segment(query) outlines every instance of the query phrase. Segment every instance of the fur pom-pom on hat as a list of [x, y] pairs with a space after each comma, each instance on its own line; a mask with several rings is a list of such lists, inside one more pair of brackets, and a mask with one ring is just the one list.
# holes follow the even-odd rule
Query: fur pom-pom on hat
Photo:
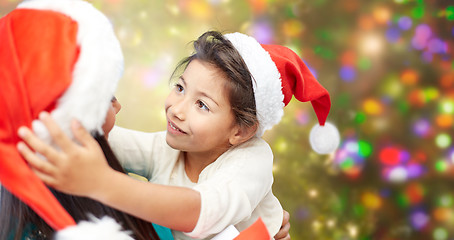
[[238, 33], [231, 33], [224, 35], [233, 45], [241, 55], [254, 79], [254, 92], [256, 103], [259, 125], [257, 136], [262, 136], [265, 131], [272, 128], [275, 124], [279, 123], [283, 115], [283, 108], [289, 103], [293, 96], [298, 100], [302, 102], [310, 101], [316, 114], [319, 123], [311, 132], [310, 142], [314, 151], [321, 154], [326, 154], [335, 151], [339, 144], [340, 140], [340, 136], [336, 127], [332, 124], [325, 124], [331, 105], [330, 97], [328, 91], [317, 81], [303, 61], [296, 53], [286, 47], [278, 45], [266, 45], [260, 44], [253, 38], [244, 34]]

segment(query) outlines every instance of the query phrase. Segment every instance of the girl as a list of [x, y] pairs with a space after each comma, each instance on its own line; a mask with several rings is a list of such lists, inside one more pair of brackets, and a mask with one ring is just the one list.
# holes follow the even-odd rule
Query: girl
[[[142, 218], [179, 231], [174, 233], [176, 239], [211, 237], [233, 223], [240, 231], [261, 217], [272, 236], [279, 230], [282, 220], [282, 207], [271, 192], [273, 155], [268, 145], [259, 137], [281, 119], [283, 106], [289, 101], [295, 87], [295, 97], [302, 101], [312, 101], [321, 125], [324, 125], [330, 107], [329, 96], [325, 89], [318, 84], [299, 57], [287, 48], [277, 47], [270, 50], [271, 57], [254, 39], [241, 34], [223, 35], [216, 32], [206, 32], [194, 43], [195, 53], [183, 62], [184, 70], [166, 101], [165, 107], [168, 124], [166, 132], [151, 134], [141, 133], [118, 128], [111, 133], [109, 138], [124, 167], [149, 178], [151, 183], [139, 182], [114, 172], [101, 160], [102, 156], [87, 133], [80, 127], [74, 128], [74, 135], [83, 146], [76, 146], [64, 135], [46, 114], [41, 117], [63, 152], [58, 151], [39, 141], [25, 128], [21, 128], [20, 135], [33, 149], [47, 157], [49, 161], [41, 161], [22, 143], [19, 150], [43, 180], [52, 187], [70, 193], [89, 197]], [[271, 52], [281, 55], [289, 64], [273, 61]], [[284, 82], [281, 92], [279, 70]], [[266, 61], [263, 69], [258, 61]]]

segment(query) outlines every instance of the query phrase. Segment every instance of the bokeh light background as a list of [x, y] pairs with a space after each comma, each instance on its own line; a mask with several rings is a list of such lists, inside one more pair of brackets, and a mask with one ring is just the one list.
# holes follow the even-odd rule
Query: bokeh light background
[[[291, 239], [396, 239], [441, 240], [454, 239], [454, 145], [453, 141], [454, 107], [454, 1], [444, 0], [251, 0], [245, 1], [223, 0], [173, 0], [169, 1], [145, 0], [93, 0], [93, 4], [111, 19], [124, 50], [126, 67], [117, 95], [123, 106], [117, 121], [118, 125], [144, 131], [159, 131], [165, 129], [164, 100], [169, 90], [168, 79], [178, 61], [191, 52], [190, 42], [206, 30], [219, 30], [225, 32], [240, 31], [256, 37], [260, 42], [286, 45], [298, 53], [308, 65], [318, 79], [331, 93], [333, 105], [328, 119], [339, 127], [342, 139], [338, 152], [331, 155], [318, 155], [311, 150], [308, 141], [309, 129], [317, 122], [310, 103], [300, 103], [294, 100], [286, 107], [282, 122], [264, 135], [275, 153], [275, 177], [274, 192], [291, 216]], [[4, 15], [16, 6], [17, 0], [0, 0], [0, 16]]]

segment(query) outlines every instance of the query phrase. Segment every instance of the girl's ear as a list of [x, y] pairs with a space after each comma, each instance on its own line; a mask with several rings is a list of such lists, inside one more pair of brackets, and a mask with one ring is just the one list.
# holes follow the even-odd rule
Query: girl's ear
[[233, 146], [238, 145], [250, 139], [256, 134], [258, 126], [256, 123], [254, 126], [246, 127], [248, 126], [238, 126], [240, 125], [235, 126], [231, 135], [229, 139], [229, 143]]

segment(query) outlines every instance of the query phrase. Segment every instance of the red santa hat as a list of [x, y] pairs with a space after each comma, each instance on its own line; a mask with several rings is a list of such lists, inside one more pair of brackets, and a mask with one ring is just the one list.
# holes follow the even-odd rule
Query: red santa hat
[[[74, 221], [45, 185], [31, 170], [16, 149], [16, 145], [20, 140], [16, 132], [20, 126], [32, 127], [38, 137], [50, 142], [49, 134], [43, 124], [37, 119], [40, 112], [47, 110], [65, 132], [71, 137], [70, 123], [71, 119], [78, 119], [87, 130], [101, 132], [104, 121], [118, 82], [123, 70], [123, 57], [120, 45], [107, 18], [90, 4], [80, 0], [30, 0], [19, 4], [17, 8], [0, 19], [0, 77], [1, 81], [0, 96], [0, 183], [8, 190], [29, 206], [56, 231], [75, 225]], [[110, 233], [118, 237], [105, 239], [132, 239], [126, 234], [110, 229]], [[105, 226], [111, 224], [95, 221]], [[98, 238], [94, 234], [92, 239]], [[90, 225], [84, 222], [84, 226]], [[95, 230], [99, 232], [103, 228]]]
[[254, 80], [253, 82], [259, 125], [257, 136], [262, 136], [265, 131], [272, 128], [275, 124], [279, 123], [283, 115], [283, 108], [289, 103], [293, 96], [298, 100], [302, 102], [310, 101], [316, 114], [319, 123], [311, 130], [310, 137], [310, 142], [313, 150], [321, 154], [325, 154], [333, 152], [338, 147], [340, 140], [339, 132], [335, 126], [326, 121], [331, 105], [329, 93], [315, 78], [300, 57], [290, 49], [286, 47], [278, 45], [261, 45], [252, 37], [239, 33], [232, 33], [224, 35], [239, 52], [246, 64]]

